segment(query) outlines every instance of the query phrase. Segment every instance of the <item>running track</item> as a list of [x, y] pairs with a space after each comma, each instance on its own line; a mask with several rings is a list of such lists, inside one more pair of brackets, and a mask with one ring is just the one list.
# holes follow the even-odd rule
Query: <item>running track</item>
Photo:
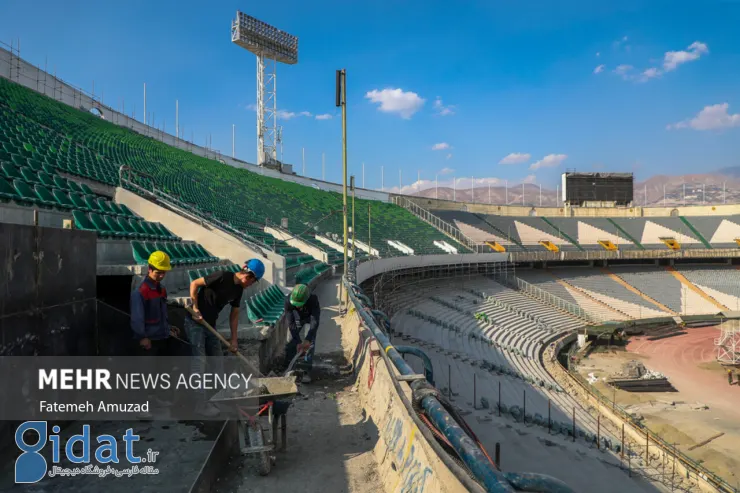
[[714, 339], [719, 337], [720, 331], [717, 327], [687, 328], [687, 334], [655, 341], [648, 341], [646, 337], [636, 337], [630, 340], [627, 346], [627, 351], [649, 357], [645, 363], [648, 368], [665, 374], [676, 388], [689, 400], [703, 403], [713, 408], [720, 408], [740, 417], [740, 386], [728, 386], [726, 376], [718, 372], [701, 369], [697, 365], [715, 360]]

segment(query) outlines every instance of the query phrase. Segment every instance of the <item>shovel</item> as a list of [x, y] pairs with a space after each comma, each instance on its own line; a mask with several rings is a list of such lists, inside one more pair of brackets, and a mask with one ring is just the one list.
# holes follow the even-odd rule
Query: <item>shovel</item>
[[186, 305], [185, 309], [191, 316], [195, 322], [203, 326], [219, 339], [230, 351], [236, 355], [253, 375], [257, 376], [261, 375], [259, 371], [253, 367], [251, 363], [236, 348], [232, 348], [232, 345], [216, 330], [207, 322], [203, 319], [198, 320], [194, 319], [195, 313], [192, 308]]

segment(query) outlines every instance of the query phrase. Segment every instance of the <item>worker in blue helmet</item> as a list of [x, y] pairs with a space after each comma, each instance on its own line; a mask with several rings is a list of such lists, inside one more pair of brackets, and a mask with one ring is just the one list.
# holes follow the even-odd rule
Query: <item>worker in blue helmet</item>
[[[244, 263], [241, 270], [235, 273], [228, 270], [219, 270], [190, 282], [190, 296], [194, 315], [186, 314], [184, 322], [184, 328], [192, 346], [193, 358], [191, 371], [201, 375], [205, 370], [206, 356], [221, 356], [222, 352], [219, 339], [199, 323], [203, 320], [214, 328], [219, 314], [227, 304], [231, 305], [229, 320], [231, 336], [230, 342], [232, 350], [236, 351], [238, 344], [237, 333], [240, 305], [244, 289], [256, 283], [264, 276], [265, 265], [258, 259], [251, 259]], [[203, 398], [199, 402], [195, 411], [207, 417], [212, 417], [218, 415], [218, 408]]]

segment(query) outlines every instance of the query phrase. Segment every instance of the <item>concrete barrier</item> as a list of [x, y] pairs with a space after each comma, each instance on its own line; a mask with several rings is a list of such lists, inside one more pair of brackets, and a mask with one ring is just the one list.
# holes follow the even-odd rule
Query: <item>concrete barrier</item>
[[[374, 452], [384, 492], [465, 492], [469, 491], [448, 467], [444, 464], [415, 424], [395, 388], [391, 376], [391, 370], [397, 376], [396, 369], [389, 369], [379, 354], [380, 346], [367, 329], [364, 329], [354, 308], [350, 308], [343, 325], [343, 342], [346, 347], [355, 347], [354, 362], [356, 366], [357, 386], [361, 402], [369, 418], [373, 420], [379, 432], [379, 438], [374, 448]], [[405, 382], [401, 382], [405, 398], [410, 401], [412, 391]]]

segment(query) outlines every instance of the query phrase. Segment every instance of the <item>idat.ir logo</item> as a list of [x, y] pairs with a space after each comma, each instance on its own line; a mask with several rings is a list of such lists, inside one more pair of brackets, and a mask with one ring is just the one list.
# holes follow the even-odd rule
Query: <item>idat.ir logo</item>
[[[15, 463], [15, 483], [37, 483], [47, 474], [48, 468], [47, 459], [40, 453], [49, 442], [52, 448], [52, 464], [60, 464], [63, 452], [66, 460], [73, 464], [91, 464], [91, 446], [90, 425], [83, 425], [81, 434], [71, 436], [63, 448], [59, 437], [60, 427], [55, 425], [51, 427], [52, 435], [48, 433], [47, 421], [28, 421], [19, 426], [15, 434], [15, 442], [21, 453]], [[103, 464], [118, 464], [118, 438], [108, 434], [103, 434], [96, 437], [97, 444], [93, 455], [96, 462]], [[133, 443], [140, 440], [140, 436], [133, 434], [133, 429], [129, 427], [121, 438], [125, 444], [125, 459], [130, 464], [140, 464], [143, 458], [133, 455]], [[74, 448], [77, 443], [81, 444], [81, 451], [76, 454]], [[38, 437], [34, 442], [34, 435]]]

